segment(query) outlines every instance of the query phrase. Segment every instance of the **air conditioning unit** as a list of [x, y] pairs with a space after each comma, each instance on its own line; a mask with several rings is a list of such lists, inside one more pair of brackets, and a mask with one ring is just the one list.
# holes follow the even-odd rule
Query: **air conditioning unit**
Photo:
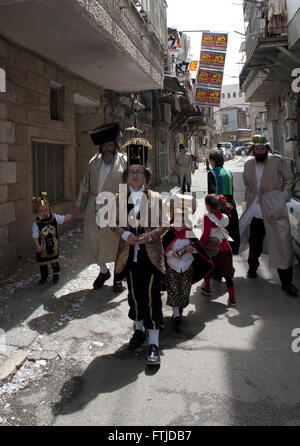
[[162, 124], [169, 124], [169, 126], [172, 122], [172, 116], [171, 109], [171, 105], [167, 103], [164, 103], [160, 105], [160, 120]]
[[297, 138], [297, 127], [295, 121], [287, 121], [285, 124], [285, 137], [286, 141], [292, 140], [296, 140]]
[[285, 119], [288, 120], [292, 119], [296, 119], [296, 103], [294, 102], [286, 102], [284, 105], [284, 111]]
[[230, 141], [236, 141], [236, 136], [234, 135], [230, 135]]

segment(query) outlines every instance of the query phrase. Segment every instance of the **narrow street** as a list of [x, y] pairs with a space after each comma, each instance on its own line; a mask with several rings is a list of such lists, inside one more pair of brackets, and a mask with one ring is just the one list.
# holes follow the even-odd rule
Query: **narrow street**
[[[171, 327], [171, 309], [164, 304], [164, 330], [160, 333], [161, 366], [153, 369], [145, 367], [146, 343], [143, 350], [134, 354], [125, 349], [132, 333], [132, 324], [128, 318], [127, 289], [117, 295], [112, 292], [112, 277], [99, 292], [92, 289], [98, 270], [97, 265], [85, 266], [82, 259], [83, 240], [82, 220], [78, 219], [78, 227], [61, 236], [61, 279], [56, 286], [50, 281], [43, 287], [38, 284], [39, 273], [33, 257], [19, 261], [11, 275], [16, 275], [13, 279], [0, 285], [0, 325], [4, 330], [0, 347], [0, 377], [7, 375], [0, 385], [0, 425], [95, 426], [144, 426], [255, 425], [300, 425], [300, 354], [292, 351], [293, 330], [299, 327], [300, 300], [286, 295], [281, 289], [276, 270], [269, 269], [267, 256], [263, 256], [257, 279], [247, 279], [247, 252], [234, 258], [236, 295], [238, 303], [237, 308], [228, 308], [225, 283], [212, 282], [212, 296], [208, 297], [200, 293], [200, 283], [193, 286], [190, 305], [185, 309], [182, 333], [175, 333]], [[244, 159], [240, 156], [237, 161], [228, 161], [225, 166], [234, 173], [235, 198], [241, 214], [244, 189], [242, 178]], [[206, 192], [206, 172], [202, 163], [193, 177], [193, 191]], [[296, 286], [300, 288], [300, 267], [296, 264], [294, 272]], [[168, 184], [169, 189], [177, 185]]]

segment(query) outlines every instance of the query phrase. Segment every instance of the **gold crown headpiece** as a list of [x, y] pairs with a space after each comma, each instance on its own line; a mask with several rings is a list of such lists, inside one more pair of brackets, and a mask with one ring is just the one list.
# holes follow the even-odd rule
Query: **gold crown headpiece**
[[32, 200], [34, 208], [36, 211], [38, 210], [40, 206], [49, 206], [49, 202], [47, 194], [47, 192], [39, 192], [41, 193], [36, 193]]

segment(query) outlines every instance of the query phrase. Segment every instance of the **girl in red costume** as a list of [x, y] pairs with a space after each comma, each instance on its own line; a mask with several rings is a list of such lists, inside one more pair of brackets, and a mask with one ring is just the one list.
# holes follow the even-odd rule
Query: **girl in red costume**
[[[204, 217], [203, 233], [200, 241], [204, 249], [210, 254], [215, 266], [214, 274], [215, 273], [225, 278], [229, 295], [228, 304], [232, 306], [236, 306], [236, 303], [233, 280], [234, 273], [232, 257], [232, 251], [228, 241], [232, 240], [229, 235], [227, 230], [225, 229], [229, 222], [229, 217], [221, 212], [224, 208], [230, 217], [229, 211], [230, 207], [223, 196], [219, 196], [214, 194], [208, 194], [205, 198], [205, 202], [208, 213]], [[207, 295], [211, 295], [210, 284], [210, 276], [204, 279], [204, 286], [202, 286], [202, 291]]]

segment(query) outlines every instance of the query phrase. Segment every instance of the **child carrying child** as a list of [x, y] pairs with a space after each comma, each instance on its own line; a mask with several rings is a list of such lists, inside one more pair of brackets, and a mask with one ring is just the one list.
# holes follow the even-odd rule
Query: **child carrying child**
[[[206, 207], [208, 214], [204, 216], [204, 220], [203, 233], [200, 241], [203, 247], [211, 257], [214, 263], [215, 267], [214, 273], [225, 278], [229, 295], [228, 304], [234, 306], [236, 305], [235, 295], [233, 281], [234, 271], [232, 257], [232, 251], [228, 241], [232, 240], [225, 228], [228, 226], [229, 220], [228, 216], [222, 213], [221, 210], [224, 210], [228, 213], [231, 206], [226, 202], [225, 197], [212, 194], [208, 194], [205, 198]], [[204, 286], [202, 286], [202, 291], [207, 295], [211, 295], [210, 284], [210, 277], [206, 277], [204, 280]]]
[[48, 266], [50, 263], [53, 271], [53, 283], [57, 283], [59, 279], [59, 273], [60, 269], [59, 262], [59, 251], [58, 240], [57, 225], [68, 221], [74, 216], [71, 214], [64, 216], [55, 214], [50, 212], [49, 203], [46, 192], [37, 193], [33, 200], [34, 210], [39, 213], [37, 217], [34, 221], [32, 227], [32, 237], [34, 241], [36, 252], [36, 260], [40, 268], [41, 277], [39, 284], [43, 285], [47, 282], [48, 272]]
[[197, 282], [207, 275], [211, 273], [214, 267], [212, 262], [207, 254], [202, 248], [200, 242], [184, 224], [184, 216], [181, 209], [177, 209], [174, 213], [175, 222], [163, 236], [162, 239], [166, 264], [168, 286], [167, 287], [168, 298], [167, 299], [167, 305], [171, 306], [173, 311], [172, 322], [172, 327], [176, 332], [180, 332], [181, 319], [183, 310], [189, 303], [191, 288], [192, 284]]

